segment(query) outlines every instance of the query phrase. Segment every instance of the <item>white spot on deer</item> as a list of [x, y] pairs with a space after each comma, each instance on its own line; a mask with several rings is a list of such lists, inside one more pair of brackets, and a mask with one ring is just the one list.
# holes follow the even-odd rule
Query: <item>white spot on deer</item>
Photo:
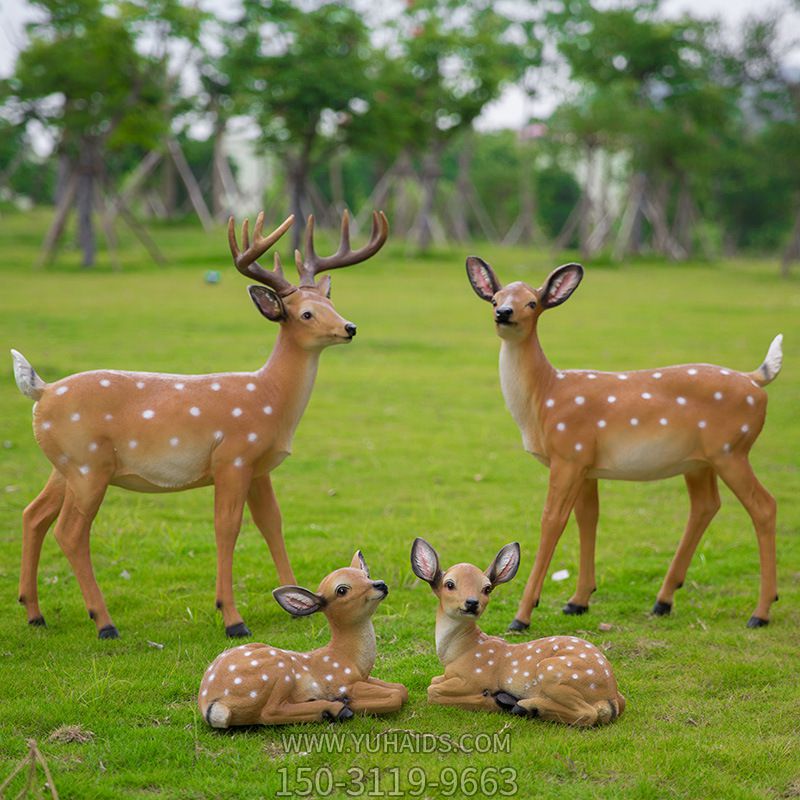
[[676, 398], [676, 402], [680, 405], [686, 405], [687, 401], [685, 397], [680, 396]]
[[476, 674], [478, 674], [482, 673], [482, 668], [476, 668], [475, 671]]
[[221, 386], [218, 382], [215, 382], [211, 383], [210, 388], [214, 391], [219, 391], [221, 387]]
[[240, 677], [236, 677], [234, 680], [234, 684], [238, 685], [242, 683], [242, 678]]
[[199, 408], [195, 406], [194, 406], [190, 408], [189, 413], [193, 416], [197, 417], [201, 413]]
[[511, 684], [513, 682], [513, 678], [512, 677], [508, 677], [506, 681], [507, 684]]
[[544, 674], [542, 673], [540, 673], [538, 677], [540, 681], [544, 679]]
[[639, 421], [636, 417], [630, 419], [630, 424], [635, 427], [636, 426], [638, 425]]
[[90, 469], [88, 465], [83, 465], [79, 467], [79, 470], [82, 475], [87, 475], [90, 471]]
[[143, 389], [145, 385], [146, 384], [142, 381], [138, 381], [136, 384], [136, 388], [141, 389]]
[[225, 697], [229, 695], [229, 689], [226, 688], [223, 693]]
[[155, 416], [155, 412], [150, 409], [146, 410], [142, 412], [142, 417], [145, 419], [151, 419]]
[[730, 374], [730, 373], [728, 370], [724, 369], [720, 369], [720, 374], [726, 376]]
[[608, 403], [611, 404], [615, 403], [617, 398], [613, 395], [609, 395], [607, 399]]
[[703, 429], [707, 428], [707, 422], [704, 420], [700, 420], [698, 423], [698, 428]]
[[267, 405], [263, 407], [263, 413], [267, 415], [271, 415], [273, 412], [272, 406]]
[[344, 674], [349, 675], [350, 675], [352, 671], [351, 668], [347, 667], [344, 670]]
[[326, 663], [330, 661], [330, 657], [328, 655], [324, 655], [322, 660]]
[[556, 426], [557, 430], [560, 431], [564, 431], [566, 428], [566, 424], [563, 422], [559, 422]]
[[44, 421], [41, 426], [43, 430], [48, 430], [52, 427], [51, 422], [47, 421]]
[[286, 683], [291, 681], [291, 676], [287, 674], [284, 679]]
[[576, 443], [574, 447], [575, 450], [579, 452], [583, 449], [583, 447], [582, 443]]
[[663, 426], [664, 426], [668, 425], [668, 421], [667, 418], [663, 418], [663, 416], [659, 421], [659, 423]]
[[324, 677], [327, 682], [332, 682], [333, 680], [333, 675], [331, 674], [327, 674], [329, 675], [325, 675]]
[[104, 418], [106, 421], [110, 421], [113, 420], [113, 415], [109, 413], [105, 414]]
[[174, 384], [174, 388], [177, 390], [181, 391], [185, 388], [185, 384], [181, 382], [179, 382]]
[[694, 368], [691, 368], [687, 370], [687, 374], [693, 376], [697, 374], [698, 370]]
[[243, 459], [240, 457], [236, 457], [233, 462], [234, 466], [240, 469], [243, 465]]
[[620, 380], [626, 380], [628, 379], [628, 375], [624, 374], [618, 374], [617, 377]]
[[593, 380], [597, 378], [596, 374], [592, 373], [587, 374], [587, 376], [588, 379]]
[[652, 397], [651, 393], [647, 392], [644, 392], [641, 394], [641, 398], [647, 400], [651, 399]]
[[255, 660], [251, 660], [251, 666], [255, 667], [258, 666], [259, 662], [258, 661], [254, 659]]
[[578, 675], [577, 673], [573, 673], [572, 675], [572, 679], [577, 680], [579, 676]]
[[76, 412], [72, 414], [70, 418], [72, 422], [76, 422], [80, 420], [80, 413]]
[[236, 665], [234, 664], [230, 664], [228, 668], [231, 672], [235, 671], [236, 667]]
[[261, 676], [261, 680], [265, 682], [268, 681], [269, 677], [267, 674], [262, 674]]
[[605, 428], [607, 424], [605, 420], [601, 419], [602, 420], [598, 420], [597, 425], [598, 428]]
[[554, 668], [553, 665], [548, 665], [547, 667], [547, 671], [553, 671]]
[[224, 435], [222, 431], [215, 431], [214, 436], [215, 440], [218, 442], [222, 440]]
[[558, 651], [560, 645], [554, 644], [552, 649], [554, 650], [552, 651]]
[[583, 405], [585, 402], [585, 398], [582, 396], [576, 396], [574, 400], [574, 402], [578, 405]]
[[251, 382], [246, 385], [247, 392], [248, 391], [252, 392], [256, 390], [256, 386], [254, 383]]
[[482, 654], [478, 651], [475, 653], [475, 657], [477, 658], [481, 658]]
[[553, 398], [548, 398], [545, 403], [546, 407], [551, 408], [554, 406], [555, 402]]
[[254, 690], [252, 690], [249, 694], [251, 698], [255, 698], [257, 696], [257, 692]]
[[339, 668], [339, 662], [334, 661], [332, 665], [335, 668]]
[[279, 661], [276, 665], [280, 668], [284, 668], [285, 667], [285, 663], [283, 661]]
[[110, 386], [110, 380], [104, 378], [99, 381], [99, 385], [102, 387], [106, 388]]
[[596, 684], [594, 683], [590, 683], [589, 688], [593, 690], [597, 689], [596, 688]]
[[207, 694], [207, 689], [205, 689], [201, 692], [201, 696], [205, 697]]
[[128, 444], [128, 445], [130, 449], [134, 449], [138, 446], [138, 442], [135, 440], [130, 440]]
[[652, 376], [653, 378], [658, 380], [659, 379], [662, 377], [662, 373], [660, 372], [656, 372], [652, 374]]
[[755, 404], [755, 399], [750, 395], [749, 394], [746, 398], [747, 403], [751, 406]]
[[252, 442], [256, 441], [258, 437], [256, 433], [254, 432], [250, 432], [247, 437], [248, 441]]
[[731, 447], [730, 443], [725, 443], [723, 446], [723, 450], [725, 453], [729, 453], [731, 449]]
[[209, 676], [208, 680], [209, 682], [213, 682], [215, 678], [215, 673], [213, 673]]
[[562, 372], [558, 372], [556, 376], [558, 378], [556, 379], [562, 380], [565, 378], [565, 374]]
[[238, 407], [235, 407], [231, 412], [234, 417], [240, 417], [242, 413], [242, 409]]
[[69, 389], [69, 387], [67, 386], [61, 386], [57, 389], [56, 390], [56, 394], [58, 395], [62, 395], [66, 393]]
[[594, 670], [592, 669], [587, 669], [587, 673], [588, 675], [592, 675], [594, 674]]
[[721, 400], [723, 396], [721, 392], [717, 391], [718, 392], [715, 392], [713, 396], [715, 400]]
[[740, 432], [747, 433], [749, 430], [749, 425], [747, 424], [743, 424], [740, 429], [742, 431]]

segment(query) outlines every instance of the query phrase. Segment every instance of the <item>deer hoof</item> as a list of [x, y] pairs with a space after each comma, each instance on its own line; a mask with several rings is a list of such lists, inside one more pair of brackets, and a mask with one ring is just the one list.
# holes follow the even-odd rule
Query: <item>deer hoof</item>
[[747, 628], [755, 628], [764, 627], [769, 624], [769, 620], [761, 618], [757, 616], [753, 615], [747, 622]]
[[499, 708], [504, 711], [511, 712], [518, 704], [518, 698], [510, 694], [501, 691], [494, 694], [494, 699]]
[[225, 633], [228, 638], [237, 638], [248, 637], [252, 635], [251, 632], [244, 622], [240, 622], [225, 628]]
[[511, 621], [508, 627], [508, 632], [521, 632], [526, 631], [529, 627], [529, 623], [525, 623], [516, 618]]
[[325, 711], [322, 716], [324, 720], [335, 722], [344, 722], [354, 718], [354, 712], [349, 708], [345, 706], [334, 716], [330, 711]]
[[581, 615], [587, 613], [589, 609], [588, 605], [581, 605], [569, 602], [564, 605], [562, 609], [562, 613], [569, 615]]
[[98, 639], [115, 639], [119, 638], [119, 630], [112, 624], [110, 624], [105, 626], [98, 631]]
[[46, 627], [46, 623], [44, 617], [40, 615], [40, 616], [28, 620], [28, 625], [35, 627]]
[[511, 713], [517, 716], [534, 718], [539, 716], [539, 712], [537, 708], [527, 709], [519, 704], [517, 704], [511, 709]]
[[667, 616], [671, 614], [672, 604], [670, 603], [660, 601], [656, 601], [654, 605], [652, 610], [652, 614], [656, 616]]

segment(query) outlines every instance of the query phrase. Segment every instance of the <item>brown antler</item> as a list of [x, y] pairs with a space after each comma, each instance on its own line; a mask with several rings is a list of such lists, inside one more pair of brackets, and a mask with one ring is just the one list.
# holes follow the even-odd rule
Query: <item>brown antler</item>
[[262, 236], [264, 217], [263, 211], [258, 214], [254, 230], [254, 237], [252, 247], [249, 240], [249, 220], [245, 219], [242, 226], [242, 243], [245, 251], [240, 251], [237, 243], [233, 217], [229, 217], [228, 230], [228, 239], [235, 266], [242, 274], [259, 282], [274, 290], [279, 296], [284, 297], [297, 290], [284, 276], [278, 255], [275, 253], [275, 270], [266, 270], [255, 261], [266, 252], [294, 223], [294, 215], [290, 215], [286, 220], [267, 237]]
[[342, 217], [340, 245], [336, 253], [327, 257], [321, 257], [316, 254], [313, 243], [314, 217], [309, 214], [305, 237], [305, 256], [299, 250], [295, 250], [295, 259], [300, 278], [300, 285], [314, 285], [314, 277], [322, 271], [349, 266], [367, 260], [379, 251], [385, 242], [389, 231], [388, 220], [383, 212], [373, 211], [372, 230], [368, 243], [354, 252], [350, 246], [349, 215], [346, 209]]

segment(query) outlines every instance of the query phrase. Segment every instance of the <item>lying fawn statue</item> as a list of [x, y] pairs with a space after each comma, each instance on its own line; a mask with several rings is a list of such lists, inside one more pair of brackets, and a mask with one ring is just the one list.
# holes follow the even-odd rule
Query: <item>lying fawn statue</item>
[[385, 582], [371, 580], [361, 552], [357, 550], [349, 567], [338, 569], [323, 579], [316, 593], [297, 586], [283, 586], [274, 590], [273, 595], [280, 605], [293, 616], [306, 616], [322, 610], [331, 628], [331, 640], [327, 645], [307, 653], [296, 652], [260, 643], [242, 645], [222, 652], [208, 668], [201, 682], [198, 699], [200, 711], [211, 727], [224, 728], [242, 725], [265, 724], [272, 725], [327, 720], [344, 721], [359, 713], [383, 714], [398, 710], [408, 698], [408, 691], [402, 684], [386, 682], [370, 676], [376, 656], [376, 641], [371, 617], [389, 591]]
[[513, 579], [519, 566], [520, 550], [518, 543], [507, 544], [484, 572], [472, 564], [460, 563], [442, 572], [436, 550], [422, 538], [416, 538], [411, 551], [412, 569], [418, 577], [429, 583], [439, 601], [435, 630], [437, 655], [445, 668], [444, 675], [434, 677], [428, 689], [428, 702], [474, 710], [502, 711], [580, 726], [613, 722], [625, 709], [625, 699], [619, 692], [611, 666], [602, 652], [592, 644], [576, 637], [558, 636], [511, 644], [500, 637], [487, 636], [476, 623], [487, 606], [493, 587]]

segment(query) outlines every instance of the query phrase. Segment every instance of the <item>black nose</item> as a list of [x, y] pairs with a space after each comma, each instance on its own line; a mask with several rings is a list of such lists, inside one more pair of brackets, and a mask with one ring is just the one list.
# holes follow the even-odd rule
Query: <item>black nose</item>
[[355, 336], [357, 331], [356, 325], [352, 323], [345, 324], [345, 329], [348, 334], [351, 338]]
[[373, 586], [378, 590], [383, 592], [384, 596], [388, 594], [389, 590], [387, 584], [382, 581], [373, 582]]
[[512, 308], [508, 306], [498, 307], [495, 311], [495, 318], [497, 322], [507, 322], [510, 318], [513, 312]]
[[468, 612], [473, 613], [477, 611], [479, 606], [479, 600], [472, 598], [470, 598], [465, 601], [465, 610]]

